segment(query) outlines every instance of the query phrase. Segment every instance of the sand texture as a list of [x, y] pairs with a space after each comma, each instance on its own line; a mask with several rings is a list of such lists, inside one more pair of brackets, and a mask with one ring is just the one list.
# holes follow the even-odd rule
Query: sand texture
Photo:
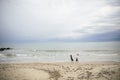
[[0, 80], [120, 80], [120, 63], [111, 62], [107, 63], [108, 62], [94, 63], [74, 63], [70, 62], [72, 63], [0, 63]]

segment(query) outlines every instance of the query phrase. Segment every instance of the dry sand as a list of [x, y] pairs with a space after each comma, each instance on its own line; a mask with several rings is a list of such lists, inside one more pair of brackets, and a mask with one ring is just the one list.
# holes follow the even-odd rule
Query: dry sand
[[0, 63], [0, 80], [120, 80], [120, 63], [114, 62], [98, 62], [86, 63], [73, 62], [69, 63]]

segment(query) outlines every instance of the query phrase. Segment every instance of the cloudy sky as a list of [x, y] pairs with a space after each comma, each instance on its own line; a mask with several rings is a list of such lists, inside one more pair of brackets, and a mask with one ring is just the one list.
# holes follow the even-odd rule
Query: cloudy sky
[[120, 0], [0, 0], [0, 42], [21, 41], [25, 42], [26, 41], [76, 41], [120, 41]]

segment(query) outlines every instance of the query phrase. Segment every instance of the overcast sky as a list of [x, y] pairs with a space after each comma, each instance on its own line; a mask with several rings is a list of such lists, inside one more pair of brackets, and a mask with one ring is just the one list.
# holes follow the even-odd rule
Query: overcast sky
[[120, 12], [120, 0], [0, 0], [0, 40], [1, 42], [8, 41], [24, 41], [22, 42], [29, 41], [119, 41], [120, 39]]

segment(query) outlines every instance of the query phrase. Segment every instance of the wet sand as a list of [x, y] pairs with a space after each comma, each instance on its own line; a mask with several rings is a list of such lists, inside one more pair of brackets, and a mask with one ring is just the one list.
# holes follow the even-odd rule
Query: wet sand
[[69, 63], [66, 62], [62, 63], [0, 63], [0, 80], [120, 80], [120, 62], [89, 62], [85, 63], [75, 62], [71, 62]]

